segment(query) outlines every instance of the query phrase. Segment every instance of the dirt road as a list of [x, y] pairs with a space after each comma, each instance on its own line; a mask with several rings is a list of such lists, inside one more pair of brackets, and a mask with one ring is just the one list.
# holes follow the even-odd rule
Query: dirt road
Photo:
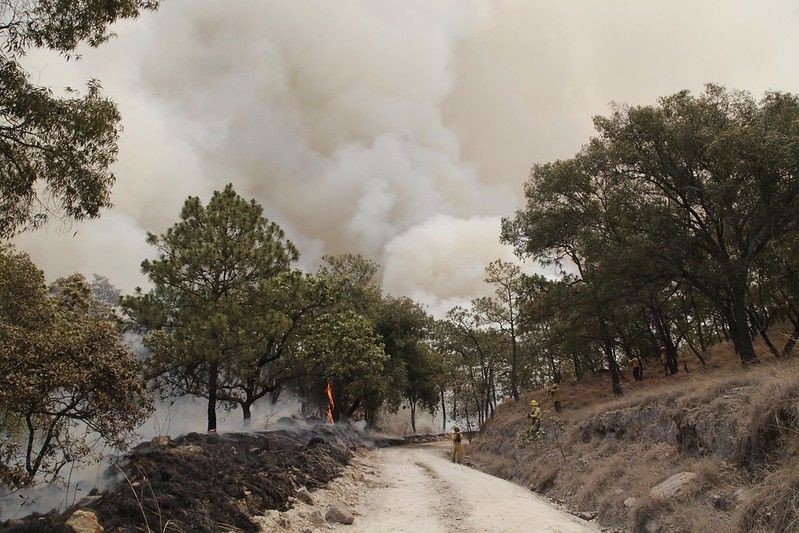
[[[546, 500], [515, 484], [483, 473], [464, 465], [453, 464], [448, 460], [446, 444], [386, 448], [369, 452], [362, 457], [328, 488], [314, 492], [314, 507], [299, 503], [282, 518], [283, 526], [295, 531], [342, 531], [363, 533], [386, 532], [469, 532], [595, 532], [599, 530], [589, 523], [558, 509]], [[318, 509], [323, 513], [332, 505], [350, 510], [355, 518], [353, 525], [331, 525], [318, 522], [314, 523], [311, 513]]]

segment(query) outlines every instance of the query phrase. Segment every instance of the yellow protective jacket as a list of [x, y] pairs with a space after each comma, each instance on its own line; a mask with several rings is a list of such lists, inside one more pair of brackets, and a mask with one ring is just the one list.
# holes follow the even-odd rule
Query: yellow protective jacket
[[530, 413], [527, 417], [534, 419], [540, 419], [541, 417], [541, 411], [540, 407], [535, 407]]
[[638, 358], [636, 357], [634, 357], [630, 359], [629, 364], [631, 369], [634, 369], [639, 367], [640, 366], [640, 362]]

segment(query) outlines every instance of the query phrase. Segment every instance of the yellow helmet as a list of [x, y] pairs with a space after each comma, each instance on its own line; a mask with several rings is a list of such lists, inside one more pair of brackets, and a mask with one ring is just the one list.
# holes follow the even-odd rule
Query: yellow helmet
[[538, 404], [537, 400], [533, 399], [530, 403], [531, 407], [537, 407], [538, 405]]

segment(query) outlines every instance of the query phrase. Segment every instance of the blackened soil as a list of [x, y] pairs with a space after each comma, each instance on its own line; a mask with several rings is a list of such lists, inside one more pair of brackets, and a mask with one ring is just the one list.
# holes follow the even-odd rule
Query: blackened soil
[[[322, 426], [308, 429], [251, 433], [213, 434], [190, 433], [162, 446], [146, 443], [139, 445], [112, 468], [120, 479], [115, 488], [93, 499], [82, 501], [77, 507], [95, 512], [106, 532], [160, 531], [169, 532], [258, 531], [251, 519], [269, 509], [285, 510], [299, 486], [304, 486], [312, 490], [334, 479], [352, 456], [352, 449], [364, 443], [351, 434]], [[0, 524], [0, 532], [49, 531], [64, 531], [64, 522], [75, 508], [60, 515], [52, 514]]]

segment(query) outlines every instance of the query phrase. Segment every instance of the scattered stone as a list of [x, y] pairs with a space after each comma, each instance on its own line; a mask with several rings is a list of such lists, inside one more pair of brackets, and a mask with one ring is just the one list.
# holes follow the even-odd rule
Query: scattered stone
[[662, 529], [659, 523], [654, 520], [650, 519], [645, 523], [644, 528], [645, 533], [660, 533]]
[[695, 483], [697, 478], [697, 474], [692, 472], [681, 472], [670, 477], [652, 488], [649, 493], [652, 498], [659, 499], [670, 499], [684, 495]]
[[297, 499], [309, 505], [314, 505], [314, 499], [312, 495], [308, 491], [305, 487], [302, 487], [298, 490], [296, 495]]
[[313, 533], [314, 530], [312, 528], [308, 527], [302, 529], [302, 533]]
[[328, 510], [325, 516], [325, 520], [328, 522], [337, 523], [348, 525], [352, 524], [354, 521], [354, 516], [349, 512], [336, 506], [331, 506]]
[[290, 525], [289, 519], [284, 515], [280, 514], [278, 518], [278, 523], [284, 528], [288, 529]]
[[632, 509], [637, 506], [639, 500], [635, 497], [630, 497], [626, 499], [625, 499], [623, 503], [623, 504], [628, 510]]
[[104, 529], [100, 524], [96, 516], [93, 512], [84, 510], [76, 510], [66, 522], [65, 525], [71, 528], [76, 533], [103, 533]]
[[624, 491], [620, 488], [618, 488], [614, 490], [614, 494], [616, 495], [619, 495], [623, 494]]
[[274, 530], [274, 520], [265, 514], [264, 516], [256, 516], [252, 517], [252, 521], [258, 526], [258, 532], [269, 532]]
[[172, 449], [172, 451], [177, 453], [190, 455], [197, 454], [202, 454], [203, 452], [202, 448], [198, 445], [194, 444], [183, 444]]
[[597, 514], [598, 513], [592, 512], [581, 511], [576, 513], [576, 517], [577, 516], [582, 519], [588, 521], [590, 521], [596, 518]]
[[315, 509], [310, 515], [310, 519], [311, 523], [318, 527], [322, 525], [325, 521], [324, 517], [319, 509]]
[[152, 438], [151, 443], [155, 446], [162, 447], [166, 447], [171, 443], [171, 439], [169, 435], [160, 435]]

